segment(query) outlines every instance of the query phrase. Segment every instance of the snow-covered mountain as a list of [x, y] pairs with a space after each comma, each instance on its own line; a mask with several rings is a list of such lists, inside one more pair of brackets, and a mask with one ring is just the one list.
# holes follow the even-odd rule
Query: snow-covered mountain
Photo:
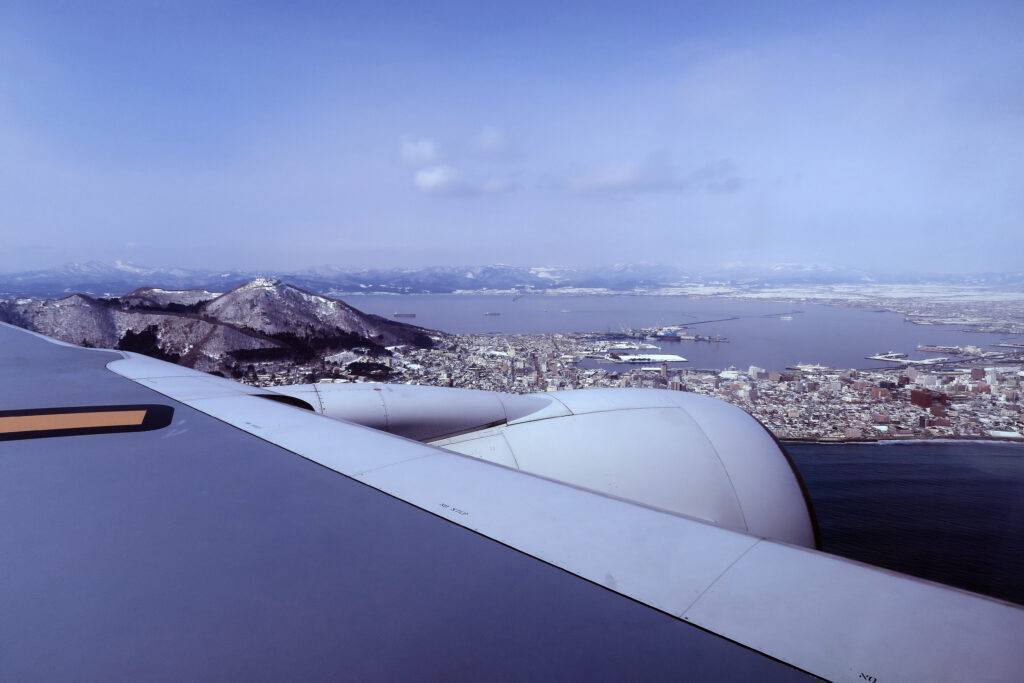
[[120, 298], [98, 298], [78, 293], [57, 299], [19, 299], [0, 302], [0, 321], [7, 322], [75, 344], [137, 351], [204, 370], [222, 371], [238, 359], [255, 357], [288, 359], [306, 357], [324, 350], [361, 347], [380, 354], [385, 346], [399, 344], [429, 347], [432, 343], [428, 330], [363, 313], [340, 301], [317, 295], [276, 280], [258, 279], [219, 295], [203, 290], [170, 290], [141, 287]]
[[388, 320], [382, 317], [364, 313], [339, 300], [317, 295], [281, 281], [264, 278], [258, 278], [203, 303], [199, 310], [202, 316], [267, 335], [294, 335], [300, 337], [312, 337], [330, 334], [335, 330], [364, 337], [382, 345], [412, 343], [422, 335], [422, 328]]
[[115, 296], [140, 287], [152, 287], [170, 290], [201, 289], [223, 292], [254, 278], [254, 273], [241, 271], [220, 271], [150, 268], [119, 261], [108, 263], [91, 261], [83, 264], [67, 264], [58, 268], [9, 273], [0, 273], [0, 298], [23, 297], [52, 298], [78, 293], [99, 297]]
[[358, 269], [329, 266], [292, 272], [216, 271], [146, 268], [122, 262], [107, 264], [92, 262], [50, 270], [0, 274], [0, 299], [19, 297], [52, 298], [78, 293], [96, 297], [110, 297], [142, 287], [152, 291], [137, 294], [163, 300], [159, 290], [198, 290], [197, 298], [205, 296], [202, 292], [227, 292], [258, 277], [283, 280], [309, 292], [334, 298], [354, 293], [443, 293], [497, 290], [542, 291], [580, 289], [619, 292], [649, 291], [690, 284], [725, 283], [741, 287], [883, 283], [936, 283], [1021, 288], [1024, 284], [1024, 274], [1000, 274], [895, 276], [855, 268], [818, 264], [779, 264], [771, 266], [739, 264], [703, 268], [698, 274], [679, 267], [645, 263], [589, 267], [487, 265], [376, 269]]
[[130, 308], [153, 308], [157, 309], [174, 308], [197, 310], [200, 305], [221, 295], [220, 294], [202, 289], [180, 290], [170, 290], [154, 287], [140, 287], [119, 298], [121, 303]]

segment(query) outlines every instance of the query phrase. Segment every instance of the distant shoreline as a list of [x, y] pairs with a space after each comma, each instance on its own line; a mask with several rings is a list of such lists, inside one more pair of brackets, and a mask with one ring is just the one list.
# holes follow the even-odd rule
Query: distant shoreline
[[854, 438], [845, 439], [843, 438], [779, 437], [779, 441], [783, 443], [806, 443], [842, 445], [847, 444], [876, 444], [883, 445], [899, 443], [990, 443], [995, 442], [999, 443], [1020, 444], [1024, 445], [1024, 438], [971, 436], [962, 438], [945, 436], [933, 438], [922, 437], [918, 435], [908, 438], [886, 438], [882, 439]]
[[[699, 300], [717, 300], [845, 307], [889, 313], [904, 316], [904, 322], [921, 326], [939, 325], [956, 327], [964, 332], [999, 334], [1013, 336], [1024, 334], [1023, 330], [1004, 320], [936, 321], [915, 319], [894, 302], [925, 301], [942, 293], [934, 292], [927, 296], [907, 296], [894, 291], [865, 293], [842, 293], [831, 290], [830, 286], [814, 285], [805, 288], [780, 286], [763, 293], [755, 290], [745, 290], [725, 285], [698, 285], [637, 290], [614, 290], [602, 288], [566, 288], [522, 291], [512, 290], [459, 290], [438, 293], [356, 292], [331, 291], [329, 295], [337, 298], [388, 296], [450, 296], [454, 297], [477, 296], [508, 297], [581, 297], [585, 296], [616, 297], [677, 297]], [[1024, 293], [1016, 290], [990, 290], [983, 288], [970, 288], [977, 292], [995, 292], [1004, 296], [986, 297], [968, 296], [947, 303], [970, 304], [1011, 304], [1024, 307]], [[991, 325], [1002, 329], [985, 329]]]

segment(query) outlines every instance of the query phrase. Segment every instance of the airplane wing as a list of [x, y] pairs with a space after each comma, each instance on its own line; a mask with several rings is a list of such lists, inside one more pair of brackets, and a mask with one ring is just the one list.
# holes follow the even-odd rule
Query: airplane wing
[[609, 679], [935, 681], [1019, 679], [1024, 610], [1016, 606], [572, 485], [265, 399], [257, 389], [129, 353], [79, 348], [0, 324], [0, 680], [26, 680]]

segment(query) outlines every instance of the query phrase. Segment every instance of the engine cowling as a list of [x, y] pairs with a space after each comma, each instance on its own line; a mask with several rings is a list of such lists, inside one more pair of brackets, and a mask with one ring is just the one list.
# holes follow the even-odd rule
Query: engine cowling
[[813, 510], [794, 467], [774, 437], [750, 415], [726, 402], [690, 393], [647, 389], [590, 389], [523, 395], [460, 389], [367, 383], [299, 385], [272, 388], [274, 392], [304, 401], [314, 410], [328, 416], [404, 436], [448, 450], [591, 490], [706, 521], [730, 529], [811, 548], [817, 545]]

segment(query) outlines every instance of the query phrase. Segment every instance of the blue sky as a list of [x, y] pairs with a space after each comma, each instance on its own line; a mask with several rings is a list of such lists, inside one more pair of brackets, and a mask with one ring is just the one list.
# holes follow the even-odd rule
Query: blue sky
[[96, 259], [165, 266], [276, 268], [504, 263], [580, 265], [644, 260], [692, 266], [813, 262], [916, 271], [1020, 270], [1024, 239], [1024, 6], [1020, 3], [680, 3], [376, 3], [0, 2], [0, 263], [8, 271]]

